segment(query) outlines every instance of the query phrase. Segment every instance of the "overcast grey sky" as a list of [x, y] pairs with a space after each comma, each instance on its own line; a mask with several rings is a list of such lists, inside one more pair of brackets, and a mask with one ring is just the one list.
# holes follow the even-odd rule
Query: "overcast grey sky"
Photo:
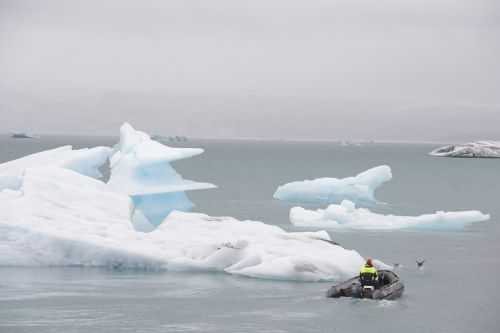
[[386, 140], [459, 141], [488, 138], [500, 140], [500, 0], [258, 0], [248, 1], [226, 0], [73, 0], [0, 0], [0, 132], [27, 130], [41, 133], [114, 134], [123, 120], [152, 133], [175, 134], [199, 137], [237, 137], [305, 139], [367, 139]]

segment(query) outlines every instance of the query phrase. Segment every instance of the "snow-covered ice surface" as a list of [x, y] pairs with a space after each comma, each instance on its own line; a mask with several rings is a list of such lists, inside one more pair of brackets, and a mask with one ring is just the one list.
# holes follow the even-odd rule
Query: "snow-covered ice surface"
[[438, 148], [428, 153], [433, 156], [446, 157], [488, 158], [500, 158], [500, 141], [476, 141], [476, 142], [454, 145], [450, 145]]
[[173, 210], [180, 210], [184, 211], [192, 209], [193, 205], [183, 191], [214, 188], [215, 184], [201, 183], [183, 179], [169, 164], [174, 161], [192, 157], [203, 153], [203, 149], [193, 148], [177, 148], [169, 147], [151, 139], [149, 135], [143, 132], [135, 130], [130, 124], [126, 123], [120, 128], [120, 141], [110, 160], [111, 174], [108, 185], [116, 191], [130, 195], [134, 203], [133, 219], [140, 230], [150, 230], [161, 223], [166, 216]]
[[421, 229], [444, 230], [453, 230], [462, 229], [468, 224], [489, 220], [490, 216], [475, 210], [450, 212], [439, 211], [433, 214], [426, 214], [418, 216], [404, 216], [377, 214], [365, 208], [356, 208], [355, 204], [348, 200], [344, 200], [340, 205], [335, 204], [329, 205], [326, 209], [308, 210], [301, 207], [293, 207], [290, 211], [290, 221], [294, 226], [306, 227], [358, 229], [384, 230], [403, 229]]
[[111, 190], [105, 183], [63, 168], [47, 167], [27, 169], [23, 178], [23, 183], [19, 191], [3, 191], [0, 204], [0, 265], [51, 266], [98, 266], [129, 268], [183, 270], [222, 271], [233, 274], [262, 278], [306, 281], [339, 280], [356, 274], [364, 259], [355, 251], [348, 250], [325, 241], [330, 239], [326, 232], [289, 233], [276, 226], [272, 226], [259, 222], [241, 221], [228, 217], [212, 217], [202, 214], [174, 212], [154, 231], [147, 233], [137, 232], [130, 223], [129, 215], [132, 204], [128, 196]]
[[75, 150], [70, 146], [63, 146], [61, 147], [33, 154], [14, 160], [0, 164], [0, 190], [6, 188], [15, 189], [20, 186], [22, 177], [25, 170], [32, 167], [56, 166], [73, 170], [81, 174], [91, 177], [98, 178], [103, 177], [98, 169], [106, 163], [111, 152], [111, 148], [107, 147], [100, 147], [79, 149]]
[[345, 199], [351, 200], [357, 203], [371, 203], [376, 201], [375, 196], [376, 189], [392, 178], [391, 168], [386, 165], [376, 167], [372, 168], [353, 177], [349, 177], [341, 179], [333, 178], [320, 178], [312, 180], [296, 181], [279, 186], [274, 194], [274, 198], [281, 200], [297, 203], [326, 204], [333, 203], [338, 203]]

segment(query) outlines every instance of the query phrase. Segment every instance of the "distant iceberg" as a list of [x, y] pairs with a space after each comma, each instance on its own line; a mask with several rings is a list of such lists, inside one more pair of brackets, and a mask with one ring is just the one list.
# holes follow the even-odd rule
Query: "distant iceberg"
[[274, 198], [281, 200], [297, 203], [323, 204], [338, 203], [345, 199], [353, 201], [357, 203], [368, 203], [375, 202], [375, 191], [383, 184], [392, 178], [391, 168], [386, 165], [376, 167], [372, 168], [357, 175], [357, 176], [340, 179], [334, 178], [320, 178], [312, 180], [296, 181], [279, 186], [274, 194]]
[[157, 135], [153, 135], [151, 138], [156, 141], [161, 142], [159, 143], [176, 142], [187, 142], [188, 140], [189, 139], [185, 136], [167, 136]]
[[359, 147], [363, 145], [363, 143], [359, 141], [355, 141], [343, 140], [341, 142], [340, 140], [340, 145], [345, 147], [350, 146], [354, 146]]
[[467, 211], [447, 212], [439, 211], [433, 214], [426, 214], [418, 216], [407, 216], [387, 215], [374, 213], [367, 209], [363, 208], [356, 208], [355, 204], [349, 200], [345, 200], [339, 205], [330, 205], [326, 209], [308, 210], [301, 207], [293, 207], [290, 211], [290, 222], [294, 225], [302, 227], [334, 228], [337, 229], [361, 229], [382, 230], [405, 229], [416, 229], [451, 230], [462, 229], [469, 224], [489, 220], [490, 216], [475, 210]]
[[428, 153], [433, 156], [446, 157], [452, 157], [475, 158], [500, 158], [500, 141], [478, 141], [474, 142], [456, 145], [450, 145], [438, 148]]
[[11, 137], [17, 139], [31, 139], [38, 138], [38, 137], [30, 133], [24, 132], [13, 132], [12, 134], [11, 132]]

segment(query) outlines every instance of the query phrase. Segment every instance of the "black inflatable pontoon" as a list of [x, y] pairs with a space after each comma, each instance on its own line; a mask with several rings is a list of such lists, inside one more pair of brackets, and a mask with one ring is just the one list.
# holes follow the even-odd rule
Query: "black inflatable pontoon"
[[336, 298], [343, 297], [364, 298], [368, 298], [380, 300], [383, 299], [392, 300], [401, 297], [404, 290], [404, 286], [399, 277], [394, 272], [387, 270], [379, 270], [379, 286], [374, 290], [363, 290], [358, 276], [350, 279], [338, 285], [331, 287], [327, 292], [327, 297]]

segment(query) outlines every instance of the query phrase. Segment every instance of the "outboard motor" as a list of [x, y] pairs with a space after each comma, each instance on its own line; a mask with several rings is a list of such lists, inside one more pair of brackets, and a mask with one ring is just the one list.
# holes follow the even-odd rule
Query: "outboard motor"
[[362, 298], [373, 298], [373, 293], [375, 289], [374, 286], [366, 285], [364, 286], [363, 286], [361, 294]]

